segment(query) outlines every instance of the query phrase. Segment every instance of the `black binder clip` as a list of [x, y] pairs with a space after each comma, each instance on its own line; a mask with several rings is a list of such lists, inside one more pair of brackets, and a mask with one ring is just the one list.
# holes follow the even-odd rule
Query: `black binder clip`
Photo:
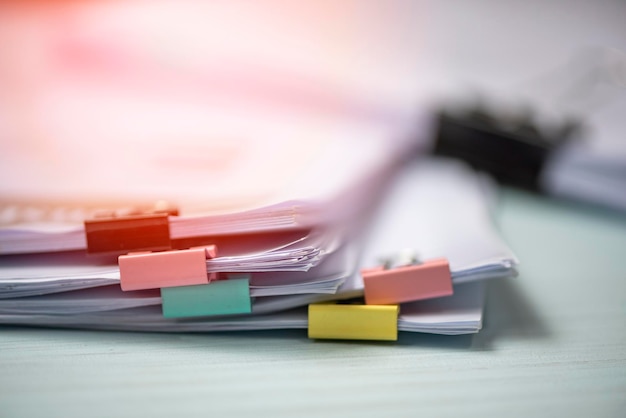
[[506, 117], [495, 112], [486, 110], [483, 106], [477, 105], [459, 113], [442, 110], [437, 116], [437, 128], [434, 151], [435, 154], [457, 158], [465, 161], [477, 170], [488, 172], [502, 183], [534, 191], [541, 191], [540, 183], [541, 173], [552, 153], [570, 140], [582, 125], [576, 120], [565, 120], [548, 133], [535, 122], [532, 114], [527, 112], [514, 118]]

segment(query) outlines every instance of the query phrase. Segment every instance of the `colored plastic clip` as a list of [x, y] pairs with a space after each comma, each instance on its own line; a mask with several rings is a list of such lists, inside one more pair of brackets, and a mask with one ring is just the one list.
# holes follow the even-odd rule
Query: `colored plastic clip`
[[399, 307], [395, 305], [362, 305], [324, 304], [310, 304], [308, 310], [308, 337], [312, 339], [339, 339], [362, 340], [378, 340], [393, 341], [397, 340]]
[[249, 286], [249, 279], [227, 279], [213, 282], [207, 285], [172, 287], [161, 289], [163, 316], [169, 318], [175, 318], [205, 316], [226, 315], [251, 313], [251, 302]]
[[361, 270], [364, 286], [364, 293], [366, 304], [373, 305], [395, 304], [439, 297], [453, 295], [453, 288], [448, 261], [444, 258], [438, 258], [420, 264], [397, 267], [390, 269], [380, 268]]
[[156, 213], [144, 215], [134, 215], [122, 217], [97, 218], [84, 222], [88, 254], [122, 254], [134, 251], [161, 251], [171, 249], [168, 213]]
[[206, 259], [215, 258], [216, 252], [215, 246], [209, 246], [200, 248], [159, 252], [152, 252], [132, 253], [123, 256], [119, 256], [118, 261], [120, 272], [120, 283], [123, 291], [150, 289], [169, 287], [208, 284], [213, 277], [207, 273]]

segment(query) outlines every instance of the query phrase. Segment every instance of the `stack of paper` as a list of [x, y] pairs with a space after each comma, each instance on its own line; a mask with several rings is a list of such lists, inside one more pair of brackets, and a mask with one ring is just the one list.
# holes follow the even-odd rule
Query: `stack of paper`
[[[326, 300], [356, 297], [363, 294], [363, 283], [357, 268], [379, 265], [381, 257], [396, 254], [408, 248], [414, 250], [423, 260], [442, 256], [448, 258], [455, 288], [453, 296], [402, 305], [398, 325], [400, 330], [449, 334], [476, 332], [481, 328], [484, 296], [483, 279], [515, 276], [516, 259], [495, 233], [490, 217], [488, 184], [465, 167], [448, 161], [420, 160], [407, 165], [379, 197], [382, 203], [366, 226], [327, 255], [322, 241], [303, 247], [309, 240], [305, 238], [287, 246], [246, 255], [222, 257], [207, 261], [207, 271], [231, 271], [233, 263], [243, 266], [238, 270], [251, 272], [252, 315], [232, 317], [176, 319], [163, 318], [160, 307], [161, 299], [158, 291], [123, 292], [118, 288], [119, 272], [113, 266], [89, 266], [88, 259], [80, 265], [67, 264], [79, 258], [80, 254], [3, 256], [0, 260], [0, 321], [4, 323], [108, 329], [165, 331], [171, 332], [287, 328], [307, 328], [306, 310], [296, 307]], [[282, 272], [260, 272], [268, 259]], [[40, 265], [24, 264], [26, 259], [38, 259]]]

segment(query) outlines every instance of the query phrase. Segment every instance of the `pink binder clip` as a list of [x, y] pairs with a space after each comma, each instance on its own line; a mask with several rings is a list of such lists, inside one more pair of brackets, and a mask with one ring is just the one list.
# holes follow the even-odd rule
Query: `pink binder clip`
[[451, 276], [448, 261], [444, 258], [438, 258], [419, 264], [389, 268], [385, 266], [369, 269], [361, 270], [364, 285], [365, 304], [379, 305], [386, 304], [395, 304], [452, 295], [453, 291]]
[[216, 246], [211, 246], [197, 248], [158, 252], [150, 252], [130, 253], [118, 258], [120, 273], [120, 282], [122, 290], [126, 291], [206, 284], [215, 278], [215, 273], [207, 274], [206, 260], [216, 257]]

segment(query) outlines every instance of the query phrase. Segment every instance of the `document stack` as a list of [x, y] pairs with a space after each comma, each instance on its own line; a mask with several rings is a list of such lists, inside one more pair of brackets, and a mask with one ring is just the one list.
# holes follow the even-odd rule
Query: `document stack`
[[155, 208], [153, 213], [112, 214], [88, 220], [81, 225], [52, 228], [53, 222], [5, 225], [0, 232], [0, 323], [42, 326], [138, 331], [182, 332], [306, 328], [311, 338], [396, 340], [398, 331], [456, 334], [475, 333], [481, 329], [485, 279], [514, 277], [517, 261], [495, 232], [489, 216], [489, 184], [461, 164], [449, 161], [424, 159], [402, 164], [381, 186], [368, 182], [353, 186], [363, 188], [359, 202], [350, 192], [350, 202], [298, 200], [231, 214], [188, 217], [169, 208]]
[[[450, 334], [474, 333], [481, 329], [485, 279], [514, 277], [517, 261], [497, 235], [490, 220], [490, 191], [488, 182], [458, 163], [417, 158], [428, 130], [416, 113], [404, 66], [395, 64], [387, 46], [378, 49], [378, 55], [362, 46], [380, 41], [368, 18], [351, 28], [338, 25], [334, 34], [320, 29], [330, 10], [320, 9], [317, 21], [297, 6], [282, 5], [280, 15], [256, 4], [206, 3], [86, 2], [42, 9], [4, 8], [0, 18], [10, 22], [0, 35], [0, 44], [21, 46], [4, 50], [0, 75], [0, 324], [152, 332], [197, 332], [305, 328], [311, 338], [395, 340], [399, 331]], [[378, 24], [380, 12], [369, 16]]]

